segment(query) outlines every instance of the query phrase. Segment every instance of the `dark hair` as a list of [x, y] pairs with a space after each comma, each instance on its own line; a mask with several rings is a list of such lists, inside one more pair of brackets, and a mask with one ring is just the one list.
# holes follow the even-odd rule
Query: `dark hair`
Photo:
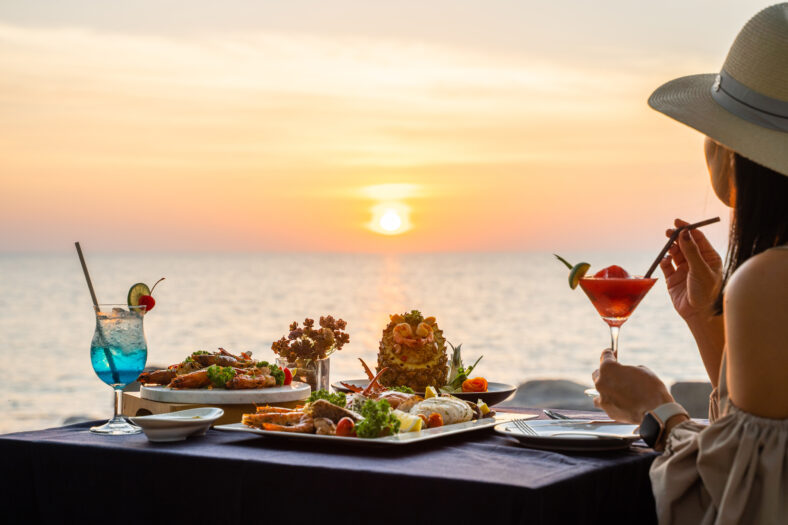
[[721, 314], [723, 309], [723, 293], [730, 276], [749, 258], [770, 248], [788, 242], [788, 176], [765, 167], [735, 153], [734, 158], [735, 187], [734, 210], [729, 233], [729, 243], [721, 289], [714, 306], [715, 314]]

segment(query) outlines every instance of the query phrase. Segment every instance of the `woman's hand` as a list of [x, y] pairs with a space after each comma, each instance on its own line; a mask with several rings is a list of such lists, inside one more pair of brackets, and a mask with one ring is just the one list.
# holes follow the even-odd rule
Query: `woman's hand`
[[595, 370], [592, 375], [596, 388], [600, 395], [594, 399], [595, 406], [601, 408], [614, 420], [631, 423], [639, 424], [647, 412], [663, 404], [674, 401], [663, 382], [648, 368], [640, 366], [629, 366], [618, 363], [611, 349], [607, 349], [602, 352], [599, 369]]
[[[700, 314], [707, 316], [711, 315], [714, 303], [717, 297], [721, 283], [723, 262], [720, 256], [711, 245], [703, 233], [697, 229], [685, 230], [679, 235], [678, 242], [671, 247], [668, 255], [661, 261], [660, 266], [665, 276], [668, 290], [675, 309], [684, 320], [690, 323]], [[676, 227], [684, 226], [689, 223], [677, 218], [674, 223]], [[669, 229], [665, 233], [669, 238], [675, 230]]]

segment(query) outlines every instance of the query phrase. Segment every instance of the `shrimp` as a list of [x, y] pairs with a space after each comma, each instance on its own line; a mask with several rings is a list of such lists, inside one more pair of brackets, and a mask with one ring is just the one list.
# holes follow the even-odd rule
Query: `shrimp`
[[233, 356], [218, 354], [197, 354], [192, 356], [192, 359], [201, 365], [206, 367], [211, 365], [226, 366], [240, 366], [240, 361]]
[[422, 338], [428, 338], [433, 335], [433, 328], [429, 324], [425, 322], [421, 322], [417, 327], [416, 331], [416, 335]]
[[211, 384], [206, 368], [197, 371], [175, 377], [170, 383], [169, 387], [174, 389], [193, 388], [202, 388]]
[[242, 421], [245, 425], [266, 430], [277, 431], [307, 433], [313, 433], [315, 428], [313, 418], [302, 411], [294, 410], [289, 412], [268, 412], [252, 414], [243, 414]]
[[164, 370], [157, 370], [149, 372], [142, 372], [137, 379], [137, 381], [143, 384], [152, 384], [167, 385], [176, 375], [175, 370], [166, 369]]
[[393, 338], [396, 343], [403, 344], [409, 344], [407, 343], [415, 341], [413, 331], [410, 325], [405, 322], [403, 322], [396, 325], [393, 329]]
[[266, 405], [267, 406], [260, 406], [256, 407], [256, 413], [260, 414], [263, 413], [289, 413], [297, 411], [289, 408], [279, 407], [274, 407]]
[[418, 324], [415, 335], [411, 326], [404, 322], [396, 325], [393, 329], [393, 339], [396, 344], [403, 345], [410, 347], [420, 346], [434, 342], [434, 335], [432, 327], [428, 323], [424, 322]]
[[226, 389], [253, 389], [270, 387], [276, 385], [276, 379], [269, 375], [258, 375], [238, 374], [226, 383]]

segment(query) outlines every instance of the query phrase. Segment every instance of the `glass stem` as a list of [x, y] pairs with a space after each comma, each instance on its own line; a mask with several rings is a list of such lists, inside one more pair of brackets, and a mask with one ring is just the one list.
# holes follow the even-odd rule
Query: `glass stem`
[[122, 389], [114, 389], [115, 398], [114, 407], [114, 415], [113, 420], [118, 419], [121, 412], [122, 394]]
[[611, 348], [616, 359], [618, 360], [618, 339], [620, 330], [620, 326], [610, 326], [611, 338]]

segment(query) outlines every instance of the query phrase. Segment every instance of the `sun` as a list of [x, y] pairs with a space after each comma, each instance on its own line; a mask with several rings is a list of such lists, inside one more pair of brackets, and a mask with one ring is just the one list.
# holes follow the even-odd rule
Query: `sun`
[[384, 230], [388, 232], [395, 232], [400, 228], [402, 224], [402, 220], [398, 213], [394, 209], [389, 209], [380, 217], [379, 222], [380, 227]]
[[372, 216], [367, 228], [376, 233], [387, 235], [397, 235], [409, 231], [412, 226], [409, 219], [410, 212], [410, 208], [406, 205], [400, 202], [393, 202], [389, 201], [375, 205], [370, 209]]

